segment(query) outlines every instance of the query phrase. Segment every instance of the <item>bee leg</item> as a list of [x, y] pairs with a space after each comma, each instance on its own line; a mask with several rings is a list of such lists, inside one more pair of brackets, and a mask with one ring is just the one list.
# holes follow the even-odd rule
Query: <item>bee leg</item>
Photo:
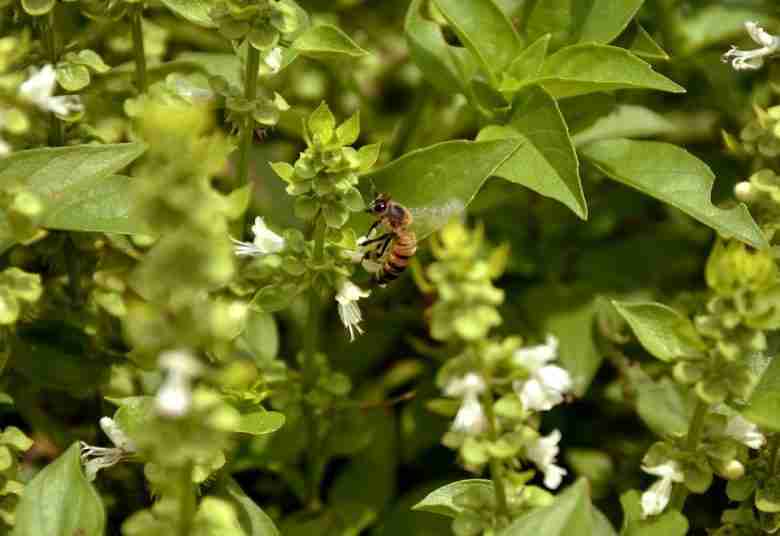
[[374, 239], [368, 240], [360, 243], [359, 245], [362, 247], [372, 244], [377, 243], [388, 240], [394, 236], [393, 233], [387, 233], [383, 235]]
[[392, 240], [393, 236], [389, 236], [379, 248], [378, 258], [381, 258], [385, 253], [388, 247]]
[[[376, 220], [370, 227], [368, 231], [365, 236], [367, 238], [371, 236], [372, 232], [380, 225], [381, 221], [382, 220]], [[357, 245], [364, 245], [364, 243], [360, 243]]]

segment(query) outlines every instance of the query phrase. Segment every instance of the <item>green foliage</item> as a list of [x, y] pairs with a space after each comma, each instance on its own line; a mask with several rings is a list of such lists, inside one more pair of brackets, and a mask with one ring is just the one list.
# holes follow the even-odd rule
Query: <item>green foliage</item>
[[80, 532], [86, 534], [103, 534], [106, 523], [106, 515], [104, 506], [96, 489], [85, 477], [82, 471], [78, 444], [74, 443], [55, 461], [43, 469], [25, 487], [16, 512], [16, 521], [13, 534], [19, 536], [38, 534], [72, 534]]
[[723, 536], [771, 534], [780, 527], [777, 331], [780, 327], [780, 272], [776, 256], [780, 223], [780, 86], [774, 62], [780, 48], [780, 12], [771, 0], [690, 2], [627, 0], [412, 0], [408, 2], [251, 0], [0, 1], [0, 421], [0, 533], [20, 534], [226, 535], [522, 536], [531, 534], [617, 536], [708, 534]]
[[19, 481], [19, 464], [17, 460], [18, 455], [27, 451], [31, 448], [34, 442], [15, 426], [7, 426], [0, 434], [0, 526], [5, 532], [15, 525], [17, 504], [24, 490], [24, 484]]
[[[669, 203], [716, 230], [725, 237], [733, 237], [759, 248], [766, 247], [766, 240], [744, 205], [726, 210], [713, 206], [709, 199], [713, 178], [711, 170], [704, 163], [685, 151], [670, 144], [617, 139], [593, 143], [583, 149], [584, 156], [610, 177], [659, 199]], [[654, 155], [653, 161], [647, 161], [642, 156], [649, 153]]]

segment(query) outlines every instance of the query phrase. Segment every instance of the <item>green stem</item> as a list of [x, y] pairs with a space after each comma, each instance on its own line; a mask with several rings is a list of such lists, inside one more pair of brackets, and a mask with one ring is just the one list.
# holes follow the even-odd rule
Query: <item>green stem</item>
[[[504, 483], [501, 465], [498, 459], [491, 457], [489, 465], [491, 479], [493, 483], [495, 495], [497, 501], [498, 515], [506, 519], [510, 519], [509, 509], [506, 494], [506, 488]], [[494, 402], [492, 393], [489, 389], [483, 397], [482, 404], [488, 423], [488, 431], [491, 441], [496, 441], [498, 438], [498, 432], [495, 414], [493, 407]], [[487, 377], [485, 382], [489, 385]]]
[[[697, 398], [697, 403], [690, 423], [685, 445], [687, 450], [691, 453], [695, 453], [698, 447], [704, 427], [704, 420], [708, 412], [709, 405]], [[682, 511], [688, 494], [687, 488], [682, 484], [676, 484], [671, 501], [672, 507], [678, 511]]]
[[[59, 60], [58, 38], [56, 28], [55, 7], [49, 13], [40, 19], [41, 42], [45, 53], [53, 67], [56, 67]], [[51, 112], [50, 116], [49, 135], [49, 146], [61, 146], [65, 144], [64, 135], [64, 125], [61, 119]]]
[[181, 473], [179, 504], [179, 536], [188, 536], [191, 534], [192, 524], [196, 509], [196, 502], [195, 489], [192, 480], [193, 463], [189, 462], [183, 467]]
[[[249, 183], [249, 155], [253, 139], [254, 129], [254, 120], [250, 112], [244, 116], [241, 125], [238, 170], [237, 169], [238, 187], [241, 187]], [[247, 101], [251, 102], [255, 100], [257, 96], [257, 87], [258, 73], [260, 61], [260, 51], [248, 44], [247, 47], [246, 68], [244, 80], [244, 96]], [[244, 231], [245, 233], [248, 226], [245, 220]], [[250, 217], [247, 212], [246, 218]]]
[[131, 8], [131, 16], [132, 34], [135, 62], [135, 68], [136, 82], [139, 92], [146, 93], [148, 89], [147, 72], [146, 61], [143, 38], [142, 17], [142, 11], [143, 9], [141, 4], [137, 4]]
[[770, 454], [770, 475], [775, 476], [778, 470], [777, 464], [778, 460], [778, 450], [780, 450], [780, 434], [773, 434], [769, 440], [768, 447]]
[[[312, 509], [317, 509], [320, 503], [319, 490], [321, 475], [321, 463], [319, 455], [319, 434], [317, 422], [316, 408], [304, 400], [304, 416], [309, 442], [306, 454], [307, 475], [306, 498], [307, 505]], [[304, 339], [304, 350], [303, 371], [304, 393], [310, 392], [317, 383], [317, 373], [315, 362], [321, 304], [321, 298], [314, 281], [308, 292], [308, 313]], [[322, 261], [324, 254], [325, 226], [321, 214], [317, 214], [314, 221], [313, 236], [315, 244], [314, 249], [314, 261], [317, 265]]]

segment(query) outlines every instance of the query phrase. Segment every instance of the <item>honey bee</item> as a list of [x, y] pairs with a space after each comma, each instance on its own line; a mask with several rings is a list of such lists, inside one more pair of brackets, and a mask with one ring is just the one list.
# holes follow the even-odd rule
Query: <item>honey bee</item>
[[381, 267], [376, 274], [377, 284], [383, 286], [397, 278], [406, 268], [417, 249], [417, 241], [415, 233], [409, 227], [413, 221], [412, 213], [401, 204], [392, 200], [388, 194], [379, 194], [371, 203], [365, 211], [371, 214], [377, 219], [370, 228], [366, 236], [370, 237], [372, 232], [382, 224], [387, 232], [378, 237], [362, 242], [361, 246], [378, 244], [373, 250], [366, 252], [364, 257], [379, 262], [390, 247], [389, 252]]

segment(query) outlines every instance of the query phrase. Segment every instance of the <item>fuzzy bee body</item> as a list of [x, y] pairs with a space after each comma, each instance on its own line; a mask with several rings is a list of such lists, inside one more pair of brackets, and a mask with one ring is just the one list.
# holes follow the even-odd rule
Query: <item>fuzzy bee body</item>
[[366, 211], [378, 218], [369, 231], [368, 236], [378, 225], [383, 225], [389, 231], [378, 238], [367, 241], [363, 245], [374, 243], [378, 244], [374, 250], [365, 255], [373, 256], [375, 261], [380, 261], [387, 251], [385, 259], [377, 273], [377, 284], [383, 286], [399, 277], [406, 268], [410, 260], [416, 252], [417, 242], [415, 233], [409, 228], [413, 221], [412, 213], [401, 204], [391, 200], [389, 196], [381, 193], [371, 204]]

